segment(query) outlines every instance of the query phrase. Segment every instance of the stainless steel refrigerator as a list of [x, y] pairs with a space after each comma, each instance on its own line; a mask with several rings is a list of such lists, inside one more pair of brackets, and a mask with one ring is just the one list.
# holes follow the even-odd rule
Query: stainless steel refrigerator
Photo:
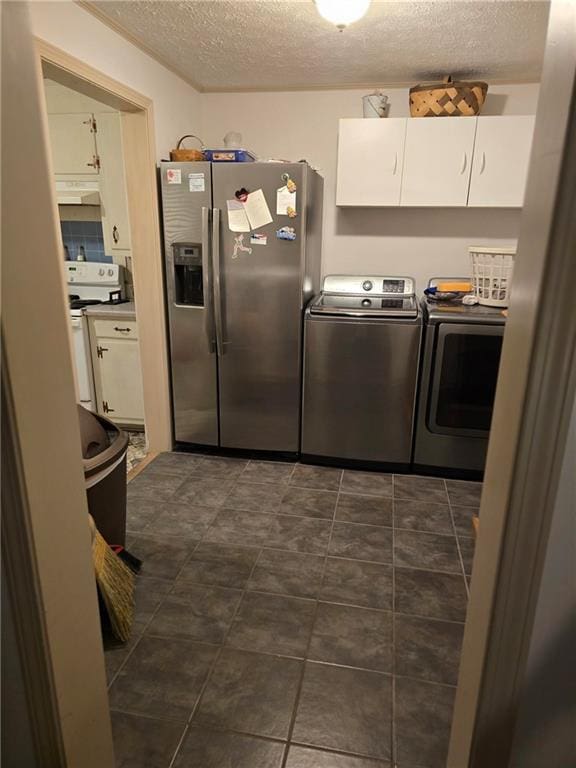
[[[169, 327], [174, 429], [176, 442], [236, 449], [295, 453], [299, 450], [303, 311], [308, 301], [319, 289], [321, 246], [323, 179], [305, 163], [163, 163], [160, 167], [165, 252], [165, 266]], [[245, 215], [236, 195], [243, 190], [253, 193], [262, 190], [273, 221], [249, 232], [230, 231], [228, 212], [229, 200], [233, 215]], [[277, 197], [289, 180], [295, 187], [295, 218], [281, 212], [288, 195]]]

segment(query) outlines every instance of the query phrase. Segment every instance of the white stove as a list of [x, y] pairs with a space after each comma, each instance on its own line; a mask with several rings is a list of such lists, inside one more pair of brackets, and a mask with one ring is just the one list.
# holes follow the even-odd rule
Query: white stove
[[87, 321], [84, 315], [86, 307], [94, 304], [111, 303], [118, 303], [124, 300], [124, 280], [123, 267], [117, 264], [94, 262], [65, 262], [66, 280], [70, 303], [69, 313], [71, 318], [73, 351], [76, 368], [76, 401], [91, 411], [95, 409], [95, 393], [90, 345]]

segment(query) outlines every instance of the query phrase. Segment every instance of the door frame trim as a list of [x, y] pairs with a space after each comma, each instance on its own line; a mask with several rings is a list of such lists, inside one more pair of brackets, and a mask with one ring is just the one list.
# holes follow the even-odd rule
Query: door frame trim
[[480, 514], [480, 528], [475, 559], [447, 768], [508, 768], [511, 759], [517, 712], [520, 703], [549, 532], [576, 385], [576, 316], [574, 306], [576, 219], [576, 48], [572, 34], [576, 24], [576, 5], [557, 0], [552, 1], [541, 90], [508, 320], [506, 328]]
[[170, 450], [173, 443], [167, 336], [164, 293], [164, 280], [156, 170], [155, 128], [153, 102], [149, 98], [41, 39], [35, 38], [36, 50], [45, 73], [62, 84], [100, 101], [120, 111], [132, 246], [134, 283], [142, 375], [146, 432], [149, 450], [156, 452]]
[[[8, 760], [27, 760], [27, 764], [111, 768], [115, 763], [93, 562], [70, 341], [71, 330], [64, 285], [64, 270], [53, 179], [48, 159], [48, 125], [44, 114], [41, 69], [31, 30], [28, 2], [2, 4], [2, 83], [3, 89], [2, 144], [3, 149], [2, 185], [11, 192], [3, 197], [2, 262], [2, 428], [6, 441], [3, 467], [9, 462], [2, 494], [2, 549], [6, 591], [9, 664], [13, 674], [5, 676], [12, 695], [9, 708], [13, 723], [2, 737]], [[32, 763], [34, 749], [39, 753]]]
[[2, 507], [1, 540], [2, 578], [6, 579], [7, 603], [3, 608], [11, 611], [24, 684], [35, 753], [38, 760], [42, 759], [54, 766], [65, 764], [65, 751], [59, 721], [59, 714], [55, 682], [50, 663], [49, 639], [46, 626], [38, 607], [43, 605], [40, 581], [31, 533], [32, 527], [26, 484], [21, 471], [23, 464], [15, 421], [15, 410], [6, 362], [2, 356], [1, 374], [2, 478]]

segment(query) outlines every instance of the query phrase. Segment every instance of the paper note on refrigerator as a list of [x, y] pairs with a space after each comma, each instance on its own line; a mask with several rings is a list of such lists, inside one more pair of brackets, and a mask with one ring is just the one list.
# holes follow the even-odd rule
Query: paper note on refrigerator
[[205, 192], [205, 173], [188, 173], [189, 187], [189, 191], [194, 192]]
[[244, 204], [244, 209], [248, 218], [251, 230], [255, 230], [272, 222], [273, 220], [262, 189], [258, 189], [248, 195], [246, 202]]
[[252, 228], [248, 219], [244, 204], [238, 200], [227, 200], [228, 224], [229, 230], [233, 232], [250, 232]]
[[287, 215], [291, 217], [296, 217], [296, 191], [290, 192], [287, 185], [277, 189], [276, 215]]

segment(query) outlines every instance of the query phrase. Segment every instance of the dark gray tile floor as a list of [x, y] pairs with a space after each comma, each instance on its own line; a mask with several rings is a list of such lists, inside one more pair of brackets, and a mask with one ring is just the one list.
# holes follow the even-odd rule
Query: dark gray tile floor
[[472, 518], [480, 503], [480, 484], [272, 462], [162, 453], [131, 482], [128, 489], [128, 548], [145, 561], [137, 580], [135, 629], [128, 645], [106, 650], [117, 764], [121, 768], [439, 768], [445, 764], [474, 549]]

